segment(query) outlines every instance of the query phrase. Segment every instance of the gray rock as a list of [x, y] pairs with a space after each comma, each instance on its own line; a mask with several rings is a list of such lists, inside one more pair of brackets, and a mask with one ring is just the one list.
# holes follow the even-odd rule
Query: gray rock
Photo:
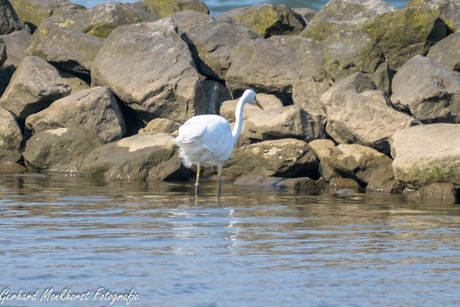
[[[175, 143], [170, 135], [162, 133], [148, 132], [128, 137], [123, 139], [97, 148], [88, 155], [81, 166], [80, 171], [83, 174], [106, 177], [106, 179], [119, 180], [140, 181], [148, 179], [154, 180], [155, 176], [154, 172], [161, 163], [164, 163], [171, 159], [176, 159], [176, 172], [182, 167], [180, 161], [175, 153], [176, 149]], [[165, 178], [167, 175], [162, 174]]]
[[460, 72], [460, 52], [457, 50], [460, 50], [460, 30], [448, 36], [444, 39], [435, 44], [430, 50], [426, 56], [435, 60], [453, 70]]
[[299, 20], [300, 20], [299, 17], [302, 19], [304, 24], [307, 26], [318, 12], [318, 11], [308, 8], [292, 8], [292, 10]]
[[330, 88], [332, 81], [325, 80], [319, 81], [313, 77], [296, 80], [294, 83], [293, 88], [292, 98], [294, 104], [300, 106], [304, 110], [313, 115], [318, 116], [325, 117], [326, 113], [323, 105], [320, 101], [322, 95]]
[[16, 13], [11, 4], [8, 0], [0, 0], [0, 35], [8, 34], [17, 31], [21, 30], [25, 28], [24, 22], [19, 19]]
[[451, 182], [455, 184], [460, 184], [460, 124], [432, 124], [430, 125], [421, 125], [400, 130], [395, 133], [391, 139], [393, 162], [393, 168], [395, 179], [414, 186], [418, 187], [437, 182]]
[[296, 14], [289, 8], [285, 5], [280, 5], [272, 3], [265, 3], [260, 5], [240, 8], [229, 11], [217, 17], [217, 20], [224, 20], [230, 18], [235, 20], [243, 24], [255, 32], [262, 37], [267, 38], [274, 35], [291, 34], [297, 34], [301, 32], [304, 27], [303, 19], [299, 20]]
[[57, 128], [57, 129], [41, 131], [28, 140], [23, 154], [26, 166], [35, 171], [42, 171], [76, 173], [84, 158], [95, 148], [104, 144], [100, 139], [89, 131], [76, 128]]
[[339, 197], [347, 197], [352, 196], [360, 190], [360, 186], [359, 183], [354, 180], [350, 178], [345, 178], [335, 177], [330, 180], [329, 187], [331, 193], [334, 194]]
[[208, 14], [202, 13], [196, 11], [190, 10], [183, 11], [179, 11], [168, 16], [177, 26], [178, 34], [182, 36], [185, 33], [208, 22], [213, 22], [214, 18]]
[[453, 31], [460, 30], [460, 4], [458, 1], [444, 0], [412, 0], [406, 4], [406, 7], [421, 8], [430, 10], [442, 19]]
[[288, 190], [298, 192], [302, 192], [310, 194], [316, 194], [319, 192], [319, 188], [316, 182], [312, 179], [308, 177], [291, 178], [271, 177], [264, 176], [258, 175], [249, 175], [238, 178], [234, 183], [235, 185], [248, 186], [276, 189], [284, 190]]
[[245, 26], [239, 23], [226, 21], [214, 20], [210, 20], [206, 22], [185, 31], [181, 36], [189, 45], [196, 60], [198, 69], [200, 73], [208, 77], [215, 79], [225, 80], [225, 76], [231, 64], [231, 54], [239, 42], [246, 39], [254, 39], [259, 37], [256, 33], [250, 30]]
[[31, 39], [32, 35], [30, 34], [28, 30], [25, 29], [20, 31], [16, 31], [10, 34], [6, 35], [1, 35], [0, 38], [5, 44], [7, 57], [6, 61], [3, 66], [11, 65], [15, 67], [19, 66], [22, 61], [26, 55], [26, 50], [30, 44]]
[[206, 14], [209, 14], [209, 10], [205, 3], [199, 0], [172, 0], [166, 1], [148, 0], [144, 0], [144, 3], [152, 14], [158, 14], [162, 17], [165, 17], [180, 11], [191, 10]]
[[27, 56], [18, 67], [13, 76], [5, 92], [0, 100], [0, 105], [14, 113], [20, 121], [24, 121], [26, 117], [39, 111], [49, 106], [54, 101], [70, 94], [70, 86], [66, 83], [64, 79], [60, 77], [59, 72], [51, 65], [44, 60], [34, 56]]
[[123, 116], [114, 96], [107, 88], [101, 87], [95, 87], [90, 89], [78, 92], [53, 102], [49, 107], [35, 114], [29, 116], [26, 120], [26, 128], [36, 133], [41, 131], [67, 127], [79, 128], [90, 131], [106, 142], [116, 141], [122, 138], [126, 130]]
[[341, 80], [335, 84], [321, 97], [320, 101], [326, 110], [327, 118], [326, 132], [338, 143], [344, 144], [351, 143], [355, 143], [374, 148], [386, 154], [390, 154], [390, 147], [388, 139], [393, 133], [400, 129], [408, 127], [417, 123], [414, 119], [409, 116], [390, 107], [384, 94], [380, 91], [370, 89], [374, 87], [371, 80], [360, 73], [357, 73]]
[[236, 150], [224, 165], [223, 174], [232, 178], [237, 178], [244, 175], [260, 175], [267, 176], [288, 177], [307, 176], [313, 178], [318, 178], [318, 159], [316, 155], [306, 142], [294, 139], [281, 139], [279, 140], [270, 140], [241, 147]]
[[19, 161], [21, 157], [23, 137], [21, 130], [13, 114], [0, 106], [0, 162], [15, 162]]
[[200, 77], [195, 68], [188, 46], [180, 38], [171, 20], [163, 19], [157, 22], [136, 24], [118, 27], [107, 37], [102, 48], [94, 60], [91, 74], [92, 82], [97, 85], [106, 86], [128, 106], [133, 109], [142, 120], [147, 121], [157, 117], [167, 118], [177, 121], [184, 121], [193, 115], [205, 113], [207, 106], [206, 96]]
[[369, 179], [368, 185], [366, 187], [366, 191], [386, 193], [393, 193], [391, 194], [401, 193], [404, 187], [401, 183], [395, 180], [392, 166], [393, 165], [389, 164], [381, 168], [374, 171], [371, 175]]
[[319, 172], [322, 178], [327, 182], [336, 177], [341, 177], [335, 170], [331, 164], [330, 160], [333, 151], [336, 146], [332, 140], [326, 139], [321, 139], [319, 140], [310, 141], [309, 145], [314, 151], [318, 157], [320, 161], [319, 168]]
[[300, 35], [306, 37], [310, 37], [319, 40], [323, 40], [332, 35], [344, 29], [352, 30], [353, 29], [367, 21], [376, 18], [376, 16], [396, 10], [395, 8], [381, 0], [367, 0], [363, 1], [351, 0], [332, 0], [322, 7]]
[[442, 122], [447, 122], [456, 123], [460, 122], [460, 73], [453, 71], [432, 59], [421, 56], [414, 56], [398, 70], [393, 80], [393, 94], [390, 99], [396, 107], [409, 111], [413, 117], [425, 123]]
[[0, 68], [3, 65], [7, 58], [6, 49], [6, 47], [4, 41], [0, 39]]
[[405, 189], [403, 193], [406, 199], [410, 201], [414, 201], [418, 203], [424, 203], [437, 204], [448, 205], [455, 204], [458, 200], [458, 194], [454, 184], [450, 183], [433, 183], [429, 185], [424, 187], [423, 187], [418, 190], [410, 189]]
[[221, 83], [220, 82], [208, 79], [203, 81], [203, 86], [205, 91], [208, 104], [206, 111], [206, 114], [219, 114], [222, 103], [225, 101], [232, 99], [229, 91], [226, 86]]
[[[248, 104], [245, 105], [243, 115], [243, 119], [246, 120], [251, 117], [260, 115], [267, 111], [274, 109], [279, 109], [283, 107], [283, 103], [276, 96], [262, 93], [258, 93], [256, 98], [259, 103], [263, 106], [264, 110], [262, 110], [256, 106]], [[237, 104], [239, 98], [238, 99], [228, 100], [223, 102], [220, 108], [220, 115], [227, 119], [230, 123], [235, 121], [235, 112]]]
[[391, 164], [392, 160], [387, 156], [372, 148], [363, 146], [358, 144], [340, 144], [334, 148], [330, 160], [331, 165], [337, 173], [346, 178], [351, 178], [363, 185], [367, 184], [373, 172], [376, 170], [386, 166], [386, 165]]

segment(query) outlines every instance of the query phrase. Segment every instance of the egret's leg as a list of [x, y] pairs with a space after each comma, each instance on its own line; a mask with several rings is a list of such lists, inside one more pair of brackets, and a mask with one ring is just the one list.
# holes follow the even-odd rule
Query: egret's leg
[[197, 197], [199, 194], [199, 184], [200, 172], [200, 168], [201, 170], [200, 164], [197, 164], [196, 182], [195, 185], [195, 193]]
[[221, 192], [221, 185], [222, 169], [222, 165], [218, 165], [218, 198], [220, 198]]

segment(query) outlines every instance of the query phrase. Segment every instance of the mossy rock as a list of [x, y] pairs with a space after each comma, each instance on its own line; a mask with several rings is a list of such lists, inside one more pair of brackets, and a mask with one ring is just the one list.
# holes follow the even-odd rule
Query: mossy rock
[[376, 41], [378, 45], [385, 55], [391, 68], [396, 69], [412, 57], [418, 54], [425, 55], [434, 44], [447, 36], [447, 26], [441, 19], [428, 10], [410, 8], [408, 9], [398, 10], [383, 14], [364, 24], [361, 29]]
[[159, 14], [161, 17], [165, 17], [180, 11], [191, 10], [206, 14], [209, 14], [209, 10], [207, 6], [202, 1], [198, 0], [144, 0], [144, 3], [147, 7], [150, 12]]
[[434, 0], [430, 1], [422, 0], [413, 0], [408, 2], [406, 6], [408, 8], [423, 8], [429, 10], [437, 16], [438, 16], [446, 23], [452, 33], [460, 29], [460, 4], [458, 1], [444, 0]]

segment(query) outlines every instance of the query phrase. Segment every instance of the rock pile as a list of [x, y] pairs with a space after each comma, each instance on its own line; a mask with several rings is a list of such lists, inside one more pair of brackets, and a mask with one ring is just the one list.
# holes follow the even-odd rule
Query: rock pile
[[171, 136], [180, 124], [196, 114], [218, 113], [233, 121], [234, 100], [247, 88], [255, 89], [265, 111], [246, 108], [243, 132], [233, 155], [224, 166], [224, 175], [239, 183], [318, 192], [319, 182], [331, 182], [335, 190], [359, 186], [368, 190], [404, 194], [424, 201], [431, 196], [455, 202], [460, 179], [460, 4], [446, 0], [411, 0], [404, 9], [397, 9], [380, 0], [332, 0], [317, 12], [269, 3], [230, 11], [216, 18], [211, 17], [205, 4], [199, 0], [146, 0], [133, 3], [108, 2], [88, 9], [65, 0], [0, 0], [0, 170], [17, 172], [19, 164], [33, 171], [69, 172], [102, 176], [108, 179], [141, 180], [184, 180], [194, 174], [182, 167]]

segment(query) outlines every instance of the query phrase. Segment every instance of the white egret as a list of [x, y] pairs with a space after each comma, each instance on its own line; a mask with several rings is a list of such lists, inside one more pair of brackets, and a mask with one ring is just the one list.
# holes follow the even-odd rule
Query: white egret
[[221, 116], [208, 114], [195, 116], [186, 121], [179, 129], [179, 134], [174, 141], [179, 147], [179, 155], [183, 160], [183, 165], [189, 168], [196, 164], [197, 168], [195, 188], [195, 192], [198, 197], [199, 191], [199, 186], [200, 170], [201, 166], [206, 167], [218, 166], [218, 195], [220, 198], [221, 190], [221, 185], [222, 165], [230, 156], [241, 132], [243, 119], [243, 108], [246, 102], [264, 109], [256, 100], [256, 93], [252, 90], [246, 90], [238, 101], [235, 113], [236, 120], [234, 128], [232, 130], [228, 121]]

